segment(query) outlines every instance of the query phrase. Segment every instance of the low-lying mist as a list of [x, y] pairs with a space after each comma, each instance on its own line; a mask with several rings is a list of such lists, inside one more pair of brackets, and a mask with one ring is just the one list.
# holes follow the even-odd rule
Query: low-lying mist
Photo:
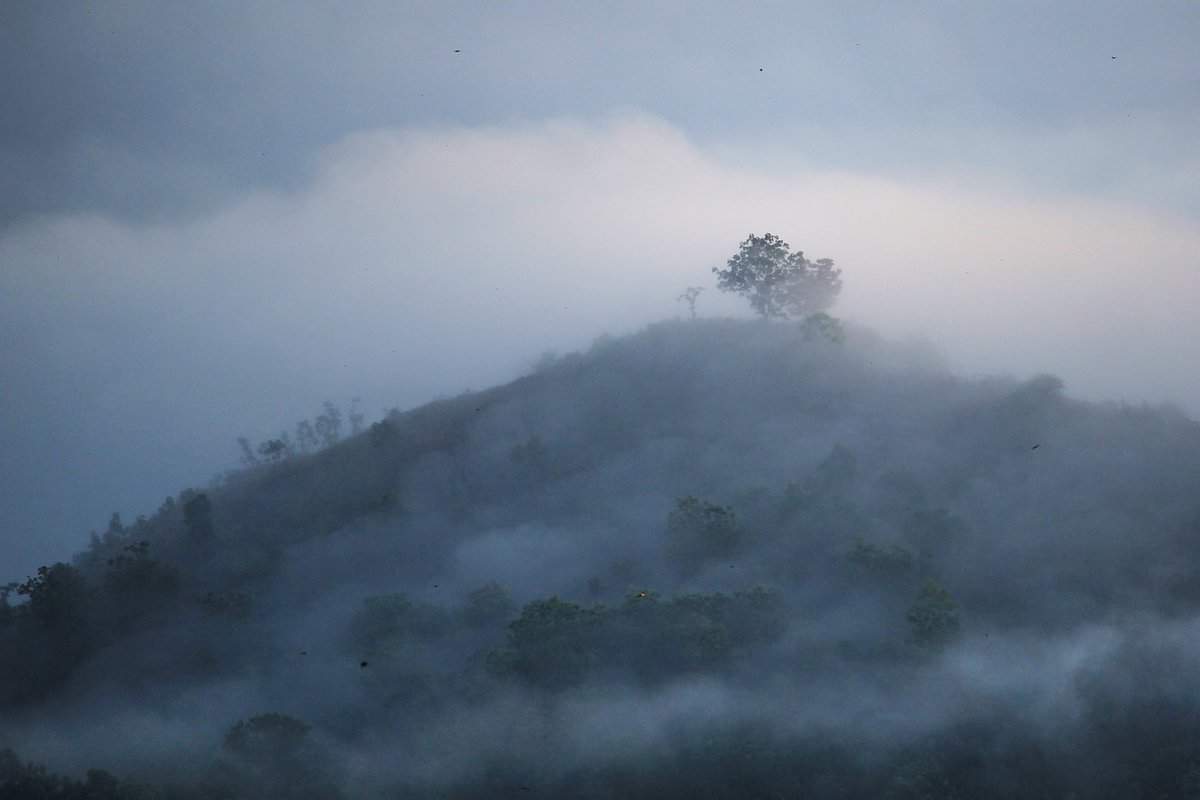
[[512, 383], [393, 413], [353, 434], [265, 449], [212, 486], [186, 490], [130, 525], [116, 518], [85, 552], [5, 590], [0, 607], [0, 748], [0, 797], [506, 797], [1200, 797], [1200, 567], [1193, 554], [1200, 531], [1200, 425], [1178, 410], [1080, 401], [1053, 375], [1024, 380], [958, 378], [927, 348], [896, 344], [846, 322], [830, 330], [799, 323], [698, 320], [663, 323], [543, 363]]

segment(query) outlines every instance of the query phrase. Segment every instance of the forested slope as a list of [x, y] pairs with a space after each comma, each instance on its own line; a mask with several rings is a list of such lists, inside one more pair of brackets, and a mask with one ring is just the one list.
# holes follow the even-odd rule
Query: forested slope
[[10, 588], [0, 608], [0, 744], [76, 778], [58, 778], [0, 754], [0, 797], [496, 797], [510, 794], [591, 797], [1200, 797], [1200, 625], [1200, 426], [1175, 410], [1074, 401], [1056, 378], [966, 380], [948, 373], [929, 352], [886, 342], [854, 326], [704, 320], [667, 323], [548, 362], [518, 381], [389, 416], [317, 452], [282, 451], [207, 488], [187, 490], [135, 524], [115, 522], [70, 564], [56, 564]]

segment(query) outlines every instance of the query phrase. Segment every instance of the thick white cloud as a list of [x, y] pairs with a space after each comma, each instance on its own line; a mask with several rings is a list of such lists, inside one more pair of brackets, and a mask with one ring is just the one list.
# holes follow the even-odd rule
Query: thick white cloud
[[[1075, 394], [1135, 401], [1173, 401], [1200, 412], [1200, 321], [1191, 308], [1200, 291], [1200, 237], [1186, 221], [1075, 197], [1033, 197], [972, 181], [972, 175], [912, 183], [866, 175], [805, 170], [734, 148], [705, 150], [659, 119], [625, 114], [597, 124], [565, 120], [488, 128], [389, 130], [352, 136], [324, 153], [315, 181], [296, 193], [251, 195], [213, 215], [179, 224], [137, 226], [98, 217], [60, 217], [13, 229], [0, 240], [0, 323], [6, 340], [0, 370], [5, 438], [17, 444], [2, 455], [3, 477], [17, 487], [45, 487], [1, 510], [12, 534], [29, 539], [28, 521], [48, 518], [58, 541], [26, 544], [21, 563], [67, 549], [60, 540], [69, 526], [98, 525], [113, 505], [132, 513], [232, 462], [238, 433], [266, 435], [312, 412], [322, 399], [363, 395], [368, 412], [502, 380], [533, 360], [541, 350], [575, 348], [603, 331], [618, 332], [683, 311], [673, 300], [685, 285], [712, 285], [710, 273], [749, 231], [778, 233], [813, 257], [834, 257], [845, 269], [846, 288], [837, 312], [895, 335], [924, 334], [969, 372], [1057, 372]], [[741, 313], [739, 303], [709, 290], [698, 306], [703, 314]]]

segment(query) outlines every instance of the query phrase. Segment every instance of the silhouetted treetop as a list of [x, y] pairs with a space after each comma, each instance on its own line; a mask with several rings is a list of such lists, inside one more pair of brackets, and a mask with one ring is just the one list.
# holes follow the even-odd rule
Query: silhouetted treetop
[[746, 296], [755, 312], [765, 319], [778, 318], [802, 318], [829, 308], [834, 303], [841, 288], [841, 270], [835, 269], [833, 259], [808, 260], [801, 251], [791, 252], [789, 244], [770, 232], [760, 236], [752, 234], [740, 244], [739, 249], [727, 262], [725, 269], [712, 268], [718, 279], [718, 288]]

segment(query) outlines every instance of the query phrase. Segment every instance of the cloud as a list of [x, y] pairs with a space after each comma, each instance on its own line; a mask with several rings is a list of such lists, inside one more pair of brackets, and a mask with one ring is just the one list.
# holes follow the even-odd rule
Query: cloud
[[[834, 257], [845, 270], [846, 288], [837, 312], [895, 334], [928, 336], [967, 371], [1056, 372], [1075, 394], [1135, 401], [1175, 401], [1197, 411], [1200, 328], [1189, 302], [1200, 294], [1200, 236], [1182, 219], [1077, 197], [1033, 197], [992, 186], [972, 190], [972, 175], [922, 182], [766, 164], [758, 153], [702, 147], [659, 118], [628, 113], [592, 123], [566, 119], [502, 126], [384, 130], [354, 135], [323, 151], [312, 183], [294, 192], [257, 192], [202, 218], [176, 223], [133, 224], [95, 215], [59, 216], [16, 227], [0, 240], [0, 317], [9, 346], [1, 365], [6, 439], [4, 476], [35, 491], [27, 519], [6, 507], [10, 535], [43, 516], [72, 526], [97, 525], [114, 506], [131, 511], [231, 463], [236, 434], [267, 435], [312, 413], [322, 399], [362, 395], [369, 412], [499, 381], [520, 371], [544, 350], [578, 348], [603, 331], [618, 333], [684, 310], [673, 301], [684, 285], [711, 284], [710, 274], [749, 232], [775, 231], [813, 257]], [[741, 304], [710, 289], [698, 304], [701, 314], [741, 313]], [[69, 497], [73, 510], [50, 512]]]
[[[450, 3], [419, 9], [389, 3], [363, 2], [353, 15], [333, 7], [217, 2], [181, 9], [141, 0], [110, 7], [9, 4], [0, 11], [0, 104], [7, 110], [0, 145], [0, 227], [40, 213], [101, 211], [143, 221], [178, 218], [212, 210], [255, 188], [292, 189], [311, 176], [311, 160], [324, 148], [356, 130], [455, 123], [474, 126], [566, 114], [592, 118], [626, 106], [651, 111], [705, 142], [779, 140], [820, 166], [900, 174], [955, 165], [1013, 173], [1042, 186], [1108, 190], [1170, 207], [1198, 210], [1195, 182], [1177, 182], [1167, 191], [1141, 185], [1149, 174], [1164, 182], [1196, 162], [1194, 48], [1200, 18], [1188, 4], [1159, 5], [1151, 15], [1126, 3], [1065, 1], [1050, 8], [968, 5], [931, 14], [919, 7], [844, 2], [746, 8], [710, 3], [688, 3], [687, 12], [633, 2], [595, 8], [534, 2], [517, 13], [511, 6]], [[1090, 144], [1071, 146], [1081, 131]], [[764, 28], [788, 33], [764, 39]]]

